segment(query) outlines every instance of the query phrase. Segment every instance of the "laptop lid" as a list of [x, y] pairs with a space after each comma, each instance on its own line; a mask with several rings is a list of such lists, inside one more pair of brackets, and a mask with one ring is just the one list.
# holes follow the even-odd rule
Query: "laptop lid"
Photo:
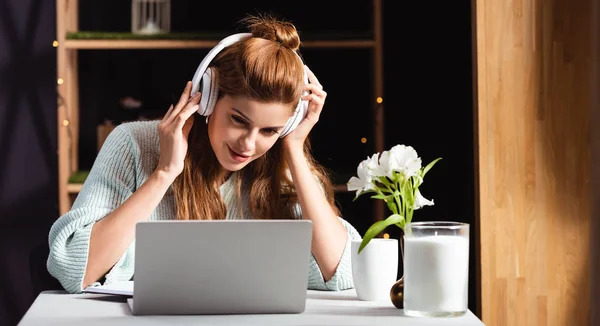
[[150, 221], [138, 223], [136, 229], [133, 311], [134, 315], [209, 314], [302, 313], [305, 308], [308, 279], [308, 268], [312, 237], [312, 222], [307, 220], [223, 220], [195, 221]]

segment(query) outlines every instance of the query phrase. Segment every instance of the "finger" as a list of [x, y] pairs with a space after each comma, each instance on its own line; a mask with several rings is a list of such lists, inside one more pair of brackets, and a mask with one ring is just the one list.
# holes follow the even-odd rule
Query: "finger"
[[168, 121], [170, 122], [177, 121], [180, 114], [184, 109], [198, 104], [200, 100], [202, 94], [198, 93], [191, 98], [189, 100], [182, 104], [177, 103], [179, 104], [173, 109], [171, 116]]
[[320, 85], [308, 84], [309, 85], [305, 85], [305, 90], [310, 91], [310, 93], [317, 94], [318, 96], [325, 97], [326, 95], [326, 93]]
[[186, 122], [192, 115], [193, 114], [198, 111], [199, 107], [200, 106], [196, 103], [191, 103], [186, 106], [184, 110], [182, 110], [178, 116], [174, 121], [176, 121], [176, 128], [183, 128], [183, 127]]
[[182, 104], [187, 103], [190, 98], [192, 86], [192, 82], [190, 81], [188, 81], [180, 97], [178, 104]]
[[189, 80], [181, 93], [179, 100], [175, 105], [172, 113], [169, 120], [167, 121], [172, 121], [173, 119], [182, 108], [191, 100], [190, 96], [191, 92], [192, 84]]
[[168, 110], [163, 117], [162, 122], [167, 121], [172, 113], [174, 106], [172, 103]]
[[194, 123], [195, 120], [191, 115], [185, 122], [182, 128], [182, 132], [185, 139], [187, 139], [189, 135], [191, 129]]
[[310, 103], [313, 103], [318, 105], [316, 106], [322, 107], [324, 103], [324, 99], [316, 94], [312, 93], [314, 94], [309, 94], [302, 97], [302, 100], [310, 101]]
[[320, 105], [319, 107], [309, 110], [307, 114], [302, 123], [308, 123], [309, 126], [314, 126], [318, 121], [322, 110]]

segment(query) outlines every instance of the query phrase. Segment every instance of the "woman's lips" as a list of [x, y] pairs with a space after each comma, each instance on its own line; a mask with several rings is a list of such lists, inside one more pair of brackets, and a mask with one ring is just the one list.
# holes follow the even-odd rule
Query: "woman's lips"
[[231, 157], [236, 161], [242, 163], [246, 161], [251, 157], [247, 155], [240, 154], [228, 147], [230, 154]]

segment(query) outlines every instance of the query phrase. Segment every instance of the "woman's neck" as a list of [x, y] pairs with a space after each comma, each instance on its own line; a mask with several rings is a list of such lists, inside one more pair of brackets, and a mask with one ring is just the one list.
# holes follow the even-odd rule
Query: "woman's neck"
[[223, 168], [219, 175], [219, 178], [217, 178], [218, 186], [222, 186], [231, 176], [233, 173], [224, 169]]

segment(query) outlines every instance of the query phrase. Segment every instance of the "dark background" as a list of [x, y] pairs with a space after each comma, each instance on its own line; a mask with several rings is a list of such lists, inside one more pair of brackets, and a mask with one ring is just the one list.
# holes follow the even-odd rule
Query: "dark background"
[[[56, 39], [55, 18], [55, 0], [0, 0], [0, 325], [16, 325], [41, 290], [61, 288], [46, 272], [45, 265], [48, 250], [47, 237], [50, 226], [58, 216], [57, 191], [56, 51], [51, 42]], [[406, 2], [394, 9], [385, 6], [391, 1], [384, 1], [384, 95], [386, 149], [400, 143], [414, 146], [425, 164], [438, 157], [444, 157], [429, 173], [421, 189], [424, 196], [435, 200], [435, 205], [416, 212], [414, 220], [450, 220], [474, 223], [475, 213], [474, 193], [471, 16], [471, 1]], [[192, 76], [206, 50], [150, 50], [80, 51], [81, 119], [80, 168], [91, 167], [96, 151], [96, 124], [106, 119], [118, 121], [140, 114], [150, 115], [162, 112]], [[334, 172], [339, 182], [346, 182], [362, 159], [373, 153], [372, 142], [360, 143], [362, 137], [372, 140], [371, 114], [372, 88], [371, 50], [365, 49], [307, 49], [302, 49], [303, 57], [328, 92], [328, 99], [320, 121], [312, 132], [315, 157]], [[236, 32], [237, 21], [247, 13], [271, 12], [294, 22], [298, 27], [304, 40], [332, 33], [370, 35], [371, 1], [331, 3], [332, 9], [325, 10], [319, 1], [283, 4], [279, 1], [256, 1], [234, 6], [226, 1], [208, 2], [172, 0], [172, 31], [210, 31]], [[80, 1], [80, 30], [129, 31], [130, 1], [109, 0]], [[373, 221], [371, 215], [372, 200], [365, 197], [352, 202], [353, 193], [338, 193], [337, 200], [344, 216], [363, 234]], [[129, 95], [144, 102], [143, 113], [126, 112], [118, 106], [118, 98]], [[471, 273], [469, 306], [474, 312], [476, 303], [475, 280], [474, 229], [472, 229]], [[398, 236], [398, 229], [388, 229], [393, 238]]]

